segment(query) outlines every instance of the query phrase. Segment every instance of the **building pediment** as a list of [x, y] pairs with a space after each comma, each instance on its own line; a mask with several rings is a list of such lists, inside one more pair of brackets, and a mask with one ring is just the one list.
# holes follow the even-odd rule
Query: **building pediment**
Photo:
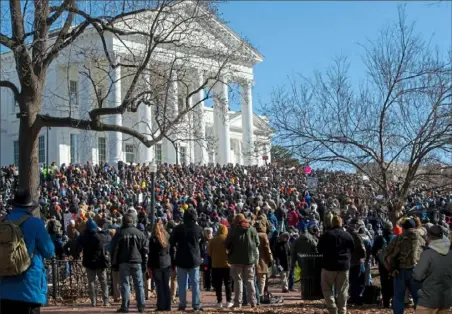
[[[271, 135], [272, 131], [269, 125], [269, 123], [266, 117], [259, 116], [255, 114], [253, 114], [253, 132]], [[242, 113], [240, 112], [232, 112], [234, 113], [230, 113], [230, 128], [233, 129], [242, 129]]]
[[[172, 19], [171, 15], [177, 16], [176, 20], [184, 16], [187, 20], [191, 20], [190, 25], [191, 30], [188, 32], [182, 29], [186, 25], [181, 25], [181, 29], [175, 30], [174, 34], [186, 34], [179, 39], [178, 51], [183, 52], [185, 47], [190, 49], [189, 54], [204, 56], [203, 51], [205, 49], [217, 51], [223, 53], [234, 55], [237, 59], [231, 61], [247, 64], [249, 63], [254, 64], [262, 62], [263, 58], [262, 54], [249, 43], [213, 14], [204, 9], [199, 4], [193, 5], [197, 7], [194, 9], [190, 2], [182, 2], [168, 10], [168, 17], [162, 18], [160, 15], [163, 24]], [[135, 30], [148, 31], [149, 25], [140, 21], [151, 21], [158, 16], [157, 10], [145, 10], [139, 14], [135, 19], [131, 18], [126, 23], [122, 21], [117, 22], [116, 27], [123, 28], [129, 31]], [[139, 36], [128, 36], [129, 40], [140, 42], [144, 39]], [[170, 50], [174, 48], [171, 44], [164, 44], [159, 47]], [[166, 29], [171, 29], [171, 24], [163, 29], [162, 37], [164, 38]], [[199, 18], [193, 17], [195, 13]], [[193, 9], [199, 12], [193, 13]]]

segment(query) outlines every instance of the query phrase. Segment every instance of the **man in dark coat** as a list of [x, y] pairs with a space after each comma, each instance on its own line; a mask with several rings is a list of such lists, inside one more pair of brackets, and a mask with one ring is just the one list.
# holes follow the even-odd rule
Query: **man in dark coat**
[[171, 246], [175, 247], [176, 254], [175, 259], [175, 263], [177, 267], [177, 278], [179, 289], [179, 310], [183, 311], [186, 307], [187, 276], [189, 278], [192, 291], [192, 306], [194, 310], [202, 310], [200, 302], [199, 271], [199, 267], [202, 263], [201, 250], [201, 242], [203, 235], [203, 230], [200, 226], [196, 224], [197, 214], [193, 208], [188, 208], [184, 213], [183, 220], [183, 224], [178, 225], [173, 231], [170, 238], [170, 242]]
[[372, 249], [372, 254], [377, 260], [379, 272], [382, 291], [382, 296], [383, 306], [386, 308], [390, 308], [390, 301], [393, 296], [394, 292], [393, 284], [393, 280], [392, 276], [386, 268], [384, 264], [384, 259], [385, 251], [387, 246], [392, 240], [395, 236], [393, 234], [393, 226], [391, 222], [386, 222], [383, 227], [383, 234], [377, 237], [374, 242]]
[[279, 268], [283, 293], [289, 293], [289, 285], [288, 278], [291, 267], [290, 249], [289, 238], [290, 237], [288, 233], [283, 233], [276, 244], [274, 250], [274, 255], [277, 267]]
[[355, 243], [351, 235], [342, 229], [342, 219], [338, 216], [333, 216], [332, 220], [331, 229], [327, 230], [320, 238], [317, 246], [319, 253], [323, 255], [322, 260], [322, 267], [321, 282], [322, 290], [328, 310], [330, 314], [346, 314], [348, 291], [348, 275], [350, 268], [351, 254], [355, 248]]
[[135, 288], [138, 312], [144, 312], [144, 291], [142, 265], [146, 264], [148, 247], [146, 236], [134, 226], [134, 217], [127, 213], [123, 218], [123, 222], [122, 226], [113, 238], [111, 243], [113, 264], [119, 266], [120, 278], [120, 287], [122, 299], [122, 303], [121, 307], [118, 311], [118, 313], [127, 313], [129, 306], [129, 297], [130, 291], [129, 278], [132, 276]]
[[77, 240], [80, 249], [83, 249], [83, 266], [86, 268], [88, 280], [89, 293], [91, 301], [91, 305], [95, 307], [97, 302], [96, 277], [98, 278], [101, 286], [104, 306], [109, 306], [109, 294], [108, 289], [107, 274], [106, 270], [109, 266], [110, 262], [108, 254], [105, 246], [111, 241], [110, 236], [105, 234], [98, 229], [100, 229], [92, 219], [89, 219], [87, 223], [87, 227], [82, 235]]

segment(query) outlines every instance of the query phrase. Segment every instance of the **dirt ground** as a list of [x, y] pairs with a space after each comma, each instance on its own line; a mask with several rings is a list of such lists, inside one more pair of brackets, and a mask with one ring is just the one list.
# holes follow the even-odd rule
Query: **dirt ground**
[[[239, 313], [286, 314], [292, 313], [301, 314], [319, 314], [328, 313], [325, 308], [323, 300], [315, 301], [305, 301], [301, 300], [301, 292], [293, 292], [285, 294], [281, 293], [280, 287], [274, 278], [270, 287], [270, 291], [275, 295], [284, 297], [284, 303], [275, 305], [263, 305], [253, 309], [249, 307], [244, 307], [239, 310], [221, 309], [215, 308], [216, 302], [215, 293], [211, 291], [210, 292], [202, 291], [201, 300], [205, 313], [230, 313], [234, 312]], [[81, 300], [76, 304], [55, 304], [52, 300], [48, 306], [42, 308], [42, 313], [62, 314], [79, 313], [115, 313], [121, 304], [113, 303], [111, 307], [107, 308], [100, 306], [94, 308], [89, 305], [89, 300]], [[388, 314], [392, 313], [392, 310], [384, 309], [378, 306], [363, 306], [359, 307], [349, 307], [348, 312], [351, 314], [375, 313]], [[152, 298], [146, 302], [146, 312], [149, 313], [155, 311], [156, 298]], [[190, 309], [191, 293], [189, 290], [187, 293], [187, 309]], [[130, 309], [130, 313], [138, 313], [133, 301]], [[408, 314], [415, 313], [411, 307], [404, 312]], [[171, 313], [177, 312], [177, 304], [174, 304]], [[187, 312], [193, 312], [191, 309]]]

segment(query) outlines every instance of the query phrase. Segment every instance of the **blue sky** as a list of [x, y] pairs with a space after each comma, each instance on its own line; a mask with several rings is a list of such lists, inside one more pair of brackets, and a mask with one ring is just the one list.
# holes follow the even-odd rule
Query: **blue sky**
[[[406, 10], [408, 21], [416, 23], [416, 31], [443, 51], [447, 51], [452, 42], [452, 2], [446, 0], [440, 3], [432, 1], [409, 1], [405, 2], [383, 1], [368, 2], [364, 1], [232, 1], [220, 4], [221, 15], [237, 33], [248, 39], [265, 57], [265, 61], [255, 67], [254, 110], [259, 111], [260, 104], [268, 101], [272, 89], [285, 82], [288, 75], [299, 73], [309, 76], [315, 70], [321, 70], [331, 64], [332, 57], [346, 56], [351, 63], [350, 72], [356, 82], [365, 74], [361, 58], [362, 49], [358, 44], [376, 38], [381, 27], [397, 20], [397, 4], [406, 3]], [[231, 104], [232, 109], [238, 109], [236, 104]]]

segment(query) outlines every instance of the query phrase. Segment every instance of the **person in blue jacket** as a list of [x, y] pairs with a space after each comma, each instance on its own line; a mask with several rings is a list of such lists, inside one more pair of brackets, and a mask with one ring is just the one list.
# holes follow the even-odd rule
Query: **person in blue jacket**
[[25, 215], [31, 216], [21, 226], [28, 253], [32, 258], [30, 267], [23, 273], [16, 276], [0, 278], [0, 313], [29, 313], [33, 314], [40, 313], [40, 307], [47, 303], [47, 274], [44, 265], [44, 258], [48, 259], [52, 258], [55, 252], [54, 244], [49, 235], [42, 220], [32, 216], [32, 212], [37, 206], [32, 200], [30, 192], [25, 189], [18, 189], [15, 194], [13, 207], [15, 208], [5, 217], [5, 220], [19, 220]]

